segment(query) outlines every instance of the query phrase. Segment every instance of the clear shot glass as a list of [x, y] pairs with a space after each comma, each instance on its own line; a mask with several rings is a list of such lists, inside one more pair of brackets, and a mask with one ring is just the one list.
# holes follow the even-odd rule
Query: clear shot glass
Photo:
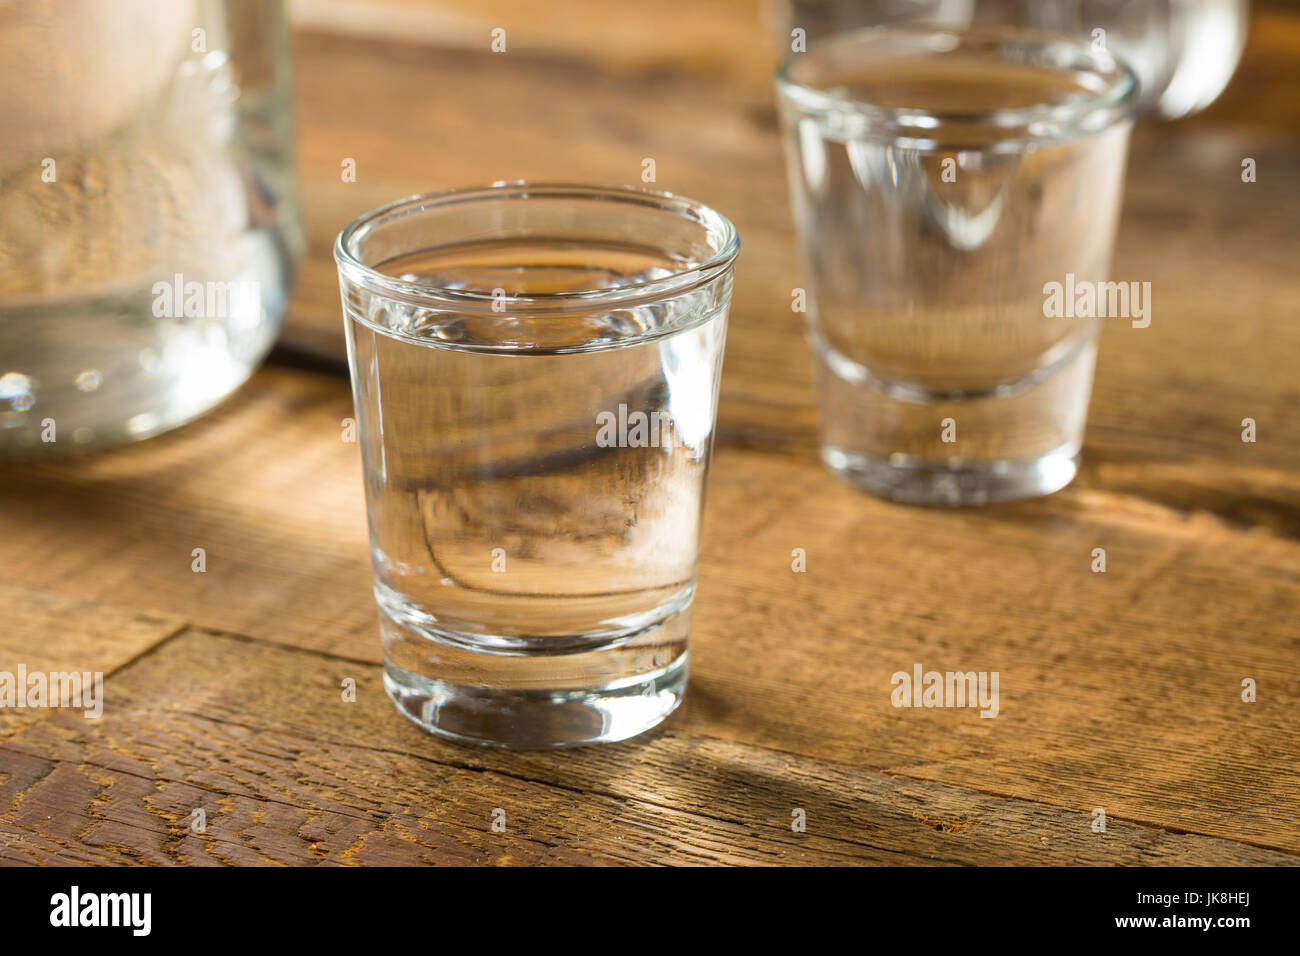
[[387, 690], [400, 712], [434, 733], [460, 741], [520, 748], [560, 747], [623, 739], [651, 728], [676, 708], [684, 694], [700, 525], [738, 236], [726, 217], [686, 198], [638, 189], [514, 183], [411, 197], [367, 214], [342, 230], [336, 248], [367, 501]]
[[806, 317], [822, 423], [822, 457], [829, 467], [857, 485], [890, 499], [921, 504], [979, 504], [1051, 493], [1066, 485], [1077, 472], [1101, 319], [1051, 304], [1050, 283], [1073, 289], [1106, 281], [1119, 214], [1136, 82], [1126, 66], [1078, 41], [1001, 27], [963, 33], [913, 28], [877, 28], [832, 37], [785, 61], [777, 78], [795, 222], [805, 268]]

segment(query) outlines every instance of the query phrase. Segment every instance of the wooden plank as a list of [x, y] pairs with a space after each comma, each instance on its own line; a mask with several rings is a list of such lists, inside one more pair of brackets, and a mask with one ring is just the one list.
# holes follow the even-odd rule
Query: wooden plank
[[[1295, 613], [1300, 604], [1300, 549], [1293, 538], [1240, 530], [1234, 523], [1203, 513], [1186, 514], [1135, 498], [1079, 487], [1045, 503], [960, 514], [900, 509], [874, 501], [845, 502], [830, 476], [811, 479], [801, 468], [748, 456], [751, 500], [762, 500], [759, 487], [790, 489], [763, 508], [744, 508], [737, 489], [715, 496], [714, 535], [702, 563], [687, 729], [787, 751], [1064, 805], [1114, 805], [1126, 818], [1300, 849], [1300, 748], [1293, 733], [1297, 683]], [[981, 720], [972, 711], [894, 709], [890, 676], [919, 664], [929, 671], [999, 671], [1003, 706], [996, 720]], [[806, 549], [807, 573], [791, 572], [792, 549]], [[1094, 547], [1106, 548], [1107, 572], [1091, 572]], [[1256, 704], [1241, 700], [1246, 677], [1260, 687]]]
[[[690, 732], [867, 768], [931, 777], [995, 793], [1069, 806], [1116, 804], [1128, 818], [1300, 850], [1299, 746], [1288, 721], [1295, 683], [1295, 609], [1300, 606], [1300, 543], [1256, 524], [1250, 513], [1213, 514], [1196, 495], [1181, 509], [1093, 486], [1091, 470], [1074, 488], [1041, 502], [953, 513], [899, 507], [860, 495], [808, 457], [724, 447], [715, 457], [696, 608], [692, 689], [680, 724]], [[379, 653], [365, 550], [364, 511], [354, 449], [339, 442], [338, 423], [347, 399], [341, 381], [270, 369], [219, 415], [173, 436], [84, 462], [43, 464], [0, 484], [3, 493], [33, 505], [9, 526], [0, 572], [37, 588], [67, 587], [263, 638], [375, 662]], [[997, 720], [981, 720], [969, 711], [894, 710], [889, 676], [917, 663], [928, 669], [999, 671], [1006, 702]], [[1186, 488], [1220, 488], [1242, 470], [1215, 464], [1173, 471]], [[1270, 476], [1241, 488], [1252, 501], [1294, 486], [1289, 476]], [[1257, 704], [1240, 702], [1241, 681], [1250, 676], [1260, 685]], [[207, 546], [207, 573], [190, 571], [190, 548]], [[1090, 571], [1095, 547], [1107, 549], [1107, 573]], [[790, 570], [795, 547], [808, 553], [807, 573]], [[1148, 487], [1137, 467], [1125, 480]], [[86, 540], [103, 541], [103, 555], [86, 548]]]
[[291, 9], [294, 24], [299, 28], [343, 34], [352, 37], [411, 41], [425, 46], [491, 52], [494, 30], [504, 30], [505, 49], [496, 56], [588, 60], [610, 73], [659, 74], [668, 71], [686, 71], [714, 81], [765, 83], [781, 51], [783, 22], [775, 3], [760, 4], [754, 0], [662, 0], [655, 4], [604, 4], [583, 0], [560, 8], [540, 0], [294, 0]]
[[[1091, 831], [1091, 812], [1071, 812], [942, 785], [858, 772], [792, 755], [661, 731], [639, 742], [567, 753], [514, 754], [462, 748], [435, 740], [395, 715], [371, 666], [207, 632], [189, 631], [112, 680], [110, 709], [102, 722], [49, 721], [0, 746], [4, 761], [22, 769], [1, 787], [9, 861], [85, 860], [122, 862], [313, 863], [966, 863], [996, 858], [1005, 863], [1295, 863], [1291, 857], [1231, 842], [1149, 828], [1111, 817], [1104, 834]], [[339, 687], [346, 676], [356, 679], [357, 700], [344, 703]], [[197, 808], [205, 809], [205, 833], [190, 829]], [[792, 828], [796, 810], [804, 810], [806, 830]], [[496, 811], [504, 812], [504, 831], [492, 829]]]
[[[344, 441], [343, 421], [353, 414], [345, 381], [290, 371], [266, 370], [225, 405], [196, 424], [149, 442], [92, 456], [26, 463], [0, 474], [0, 579], [148, 610], [217, 626], [359, 655], [374, 650], [374, 615], [358, 447]], [[203, 549], [204, 572], [195, 572], [195, 549]]]
[[[173, 615], [145, 613], [76, 597], [0, 584], [0, 670], [20, 693], [27, 685], [17, 683], [20, 667], [27, 675], [76, 674], [108, 675], [183, 628], [183, 619]], [[10, 736], [29, 724], [53, 713], [49, 708], [16, 707], [17, 699], [0, 706], [0, 738]], [[83, 702], [94, 707], [92, 698]]]

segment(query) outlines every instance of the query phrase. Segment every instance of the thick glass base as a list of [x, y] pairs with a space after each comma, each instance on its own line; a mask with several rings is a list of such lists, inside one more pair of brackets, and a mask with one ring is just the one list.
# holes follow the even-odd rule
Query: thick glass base
[[816, 367], [822, 423], [821, 457], [832, 470], [857, 486], [888, 499], [918, 505], [951, 506], [980, 505], [1035, 497], [1055, 492], [1071, 482], [1077, 471], [1089, 400], [1096, 346], [1088, 337], [1063, 343], [1028, 375], [977, 390], [941, 391], [886, 382], [824, 347]]
[[424, 678], [386, 662], [384, 681], [387, 692], [399, 711], [424, 729], [457, 742], [518, 749], [560, 748], [623, 740], [645, 732], [665, 719], [683, 700], [688, 674], [688, 653], [683, 653], [675, 662], [655, 674], [633, 679], [630, 683], [565, 690], [504, 690]]
[[385, 654], [385, 687], [399, 710], [426, 730], [459, 742], [519, 749], [555, 748], [621, 740], [640, 734], [662, 721], [681, 703], [688, 678], [689, 593], [684, 607], [676, 603], [638, 629], [613, 637], [553, 634], [504, 644], [500, 636], [452, 631], [410, 614], [395, 615], [392, 603], [381, 603], [381, 625]]
[[882, 458], [847, 453], [837, 448], [823, 446], [822, 458], [832, 470], [855, 485], [882, 497], [903, 503], [932, 506], [970, 506], [1017, 500], [1050, 494], [1062, 488], [1072, 480], [1078, 469], [1078, 454], [1051, 454], [1032, 461], [1001, 461], [966, 463], [958, 459], [935, 461], [898, 455]]

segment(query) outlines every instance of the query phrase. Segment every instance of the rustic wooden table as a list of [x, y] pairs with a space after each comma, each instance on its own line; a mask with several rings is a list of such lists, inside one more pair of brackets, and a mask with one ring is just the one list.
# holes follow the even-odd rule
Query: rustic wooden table
[[[1300, 380], [1300, 310], [1300, 12], [1259, 2], [1245, 61], [1221, 102], [1190, 122], [1141, 124], [1134, 143], [1115, 278], [1153, 282], [1152, 326], [1106, 324], [1081, 474], [1065, 492], [1032, 503], [952, 512], [899, 507], [859, 494], [818, 462], [806, 351], [789, 294], [799, 284], [768, 74], [770, 39], [748, 2], [629, 4], [618, 20], [556, 16], [550, 3], [307, 0], [296, 31], [299, 157], [310, 246], [281, 348], [239, 393], [208, 418], [157, 440], [103, 454], [0, 467], [0, 669], [96, 669], [107, 674], [103, 719], [61, 711], [0, 713], [0, 861], [26, 863], [1175, 863], [1295, 863], [1300, 856]], [[366, 208], [423, 189], [517, 178], [637, 182], [646, 156], [656, 159], [658, 183], [730, 213], [743, 235], [700, 569], [690, 693], [680, 712], [640, 740], [570, 752], [513, 754], [458, 747], [429, 737], [396, 714], [382, 691], [357, 446], [341, 440], [350, 413], [331, 240], [341, 226]], [[1001, 714], [891, 707], [891, 674], [914, 665], [1000, 672]], [[507, 28], [507, 53], [488, 50], [492, 27]], [[1256, 159], [1258, 182], [1241, 182], [1242, 158]], [[1241, 441], [1243, 418], [1257, 421], [1258, 442]], [[807, 573], [791, 572], [793, 549], [807, 552]], [[206, 572], [191, 571], [193, 548], [206, 549]], [[1096, 547], [1107, 551], [1106, 573], [1091, 571]], [[343, 160], [356, 160], [356, 183], [341, 179]], [[342, 701], [344, 679], [356, 680], [356, 703]]]

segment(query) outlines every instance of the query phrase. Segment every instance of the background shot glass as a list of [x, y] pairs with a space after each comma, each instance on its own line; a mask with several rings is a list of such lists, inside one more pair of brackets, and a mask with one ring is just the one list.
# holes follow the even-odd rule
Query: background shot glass
[[822, 421], [822, 457], [831, 468], [860, 486], [891, 499], [924, 504], [975, 504], [1051, 493], [1075, 475], [1091, 387], [1099, 320], [1045, 316], [1045, 284], [1106, 280], [1119, 213], [1134, 91], [1132, 73], [1108, 56], [1076, 41], [1001, 27], [967, 33], [884, 27], [832, 37], [787, 60], [777, 78], [795, 219], [808, 283], [806, 315]]
[[679, 704], [687, 678], [688, 636], [706, 472], [710, 454], [737, 235], [726, 218], [690, 200], [645, 190], [500, 183], [491, 188], [415, 196], [363, 216], [343, 231], [336, 245], [367, 497], [387, 688], [400, 711], [433, 732], [464, 741], [519, 747], [551, 747], [623, 739], [653, 727]]

